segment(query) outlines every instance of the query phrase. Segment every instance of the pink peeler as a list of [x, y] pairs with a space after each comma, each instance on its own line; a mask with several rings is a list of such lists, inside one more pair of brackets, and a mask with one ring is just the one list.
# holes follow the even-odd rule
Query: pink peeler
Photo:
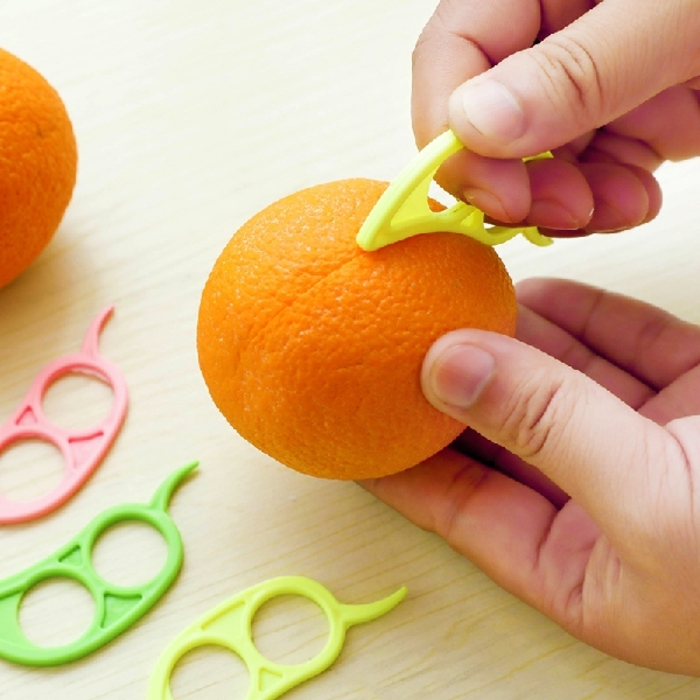
[[[53, 444], [63, 455], [65, 466], [60, 483], [48, 493], [37, 499], [26, 503], [15, 502], [0, 494], [0, 524], [9, 524], [29, 521], [45, 515], [62, 505], [83, 485], [99, 464], [117, 435], [125, 417], [128, 400], [125, 378], [117, 367], [99, 354], [98, 343], [100, 333], [115, 308], [111, 306], [102, 311], [93, 321], [86, 334], [80, 351], [60, 357], [48, 364], [35, 379], [20, 405], [8, 421], [0, 426], [0, 452], [19, 440], [41, 440]], [[95, 426], [87, 430], [69, 431], [55, 425], [48, 420], [42, 408], [42, 401], [46, 392], [53, 382], [69, 372], [92, 376], [109, 385], [113, 392], [113, 403], [107, 416]]]

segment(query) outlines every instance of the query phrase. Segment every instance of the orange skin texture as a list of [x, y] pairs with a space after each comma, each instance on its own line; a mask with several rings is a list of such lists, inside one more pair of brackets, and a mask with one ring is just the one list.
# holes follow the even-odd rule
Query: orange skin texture
[[60, 96], [38, 72], [15, 56], [0, 49], [0, 212], [0, 287], [7, 285], [28, 267], [47, 245], [58, 228], [72, 195], [77, 173], [77, 147], [71, 123]]
[[199, 364], [213, 400], [234, 429], [250, 443], [288, 467], [313, 476], [348, 480], [384, 476], [412, 467], [451, 443], [466, 426], [434, 409], [421, 393], [420, 373], [424, 355], [435, 340], [448, 331], [463, 327], [479, 327], [513, 336], [518, 311], [511, 280], [495, 250], [462, 235], [443, 233], [417, 236], [368, 254], [354, 242], [360, 227], [388, 183], [359, 179], [334, 182], [302, 190], [271, 205], [244, 224], [229, 242], [214, 265], [201, 297], [197, 336]]

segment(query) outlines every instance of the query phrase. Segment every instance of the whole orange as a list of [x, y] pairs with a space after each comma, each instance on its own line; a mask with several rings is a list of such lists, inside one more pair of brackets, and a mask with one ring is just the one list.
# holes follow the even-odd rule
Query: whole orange
[[411, 467], [448, 445], [466, 426], [432, 408], [421, 392], [420, 375], [423, 358], [432, 343], [442, 334], [461, 327], [476, 327], [513, 335], [517, 313], [513, 284], [494, 249], [459, 234], [441, 233], [416, 236], [368, 254], [354, 242], [360, 226], [388, 184], [358, 178], [320, 185], [290, 195], [257, 214], [236, 232], [215, 263], [202, 294], [198, 320], [197, 343], [201, 370], [215, 404], [240, 436], [286, 466], [311, 475], [341, 479], [357, 479], [387, 475]]
[[6, 285], [24, 271], [46, 246], [56, 231], [71, 198], [76, 178], [77, 162], [77, 148], [71, 123], [60, 96], [38, 72], [17, 57], [0, 48], [0, 287]]

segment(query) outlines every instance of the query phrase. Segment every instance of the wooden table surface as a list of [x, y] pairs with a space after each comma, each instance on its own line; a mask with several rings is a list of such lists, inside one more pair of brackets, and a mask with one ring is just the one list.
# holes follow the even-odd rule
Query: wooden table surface
[[[130, 411], [116, 443], [87, 485], [61, 509], [33, 523], [0, 527], [0, 581], [53, 553], [107, 507], [126, 502], [147, 502], [161, 481], [180, 465], [199, 459], [201, 469], [176, 492], [170, 512], [185, 541], [185, 564], [175, 586], [142, 620], [115, 641], [81, 661], [55, 668], [27, 668], [0, 660], [0, 696], [4, 700], [39, 698], [122, 699], [145, 697], [149, 676], [160, 653], [177, 633], [218, 603], [266, 579], [293, 574], [314, 578], [345, 603], [371, 602], [407, 585], [408, 597], [387, 616], [349, 631], [342, 654], [330, 670], [288, 693], [287, 698], [382, 700], [519, 699], [602, 700], [700, 697], [700, 681], [636, 668], [592, 650], [498, 587], [434, 536], [420, 531], [355, 485], [317, 480], [288, 471], [240, 440], [210, 401], [195, 359], [195, 328], [200, 292], [214, 260], [237, 226], [272, 200], [308, 185], [351, 176], [391, 179], [415, 152], [409, 118], [411, 49], [436, 0], [377, 1], [167, 0], [3, 0], [0, 4], [0, 45], [35, 66], [60, 91], [73, 121], [80, 152], [79, 177], [72, 201], [54, 241], [25, 275], [0, 292], [0, 419], [9, 418], [40, 369], [57, 356], [78, 350], [89, 323], [101, 309], [113, 303], [116, 311], [102, 333], [101, 352], [124, 372], [130, 391]], [[700, 160], [662, 168], [665, 208], [656, 221], [630, 234], [564, 242], [542, 250], [518, 239], [498, 248], [515, 279], [547, 274], [583, 280], [645, 299], [700, 323], [697, 243]], [[263, 607], [252, 627], [258, 648], [271, 659], [294, 664], [314, 656], [324, 644], [328, 624], [312, 602], [286, 595]], [[79, 638], [91, 621], [94, 603], [83, 587], [54, 579], [27, 594], [19, 614], [25, 634], [38, 645], [58, 645]], [[150, 528], [133, 522], [109, 530], [99, 541], [92, 561], [102, 576], [128, 585], [156, 576], [167, 552], [162, 538]], [[174, 698], [245, 698], [248, 680], [241, 660], [220, 650], [206, 649], [189, 654], [175, 669]], [[0, 457], [0, 491], [20, 501], [35, 498], [59, 478], [63, 461], [47, 443], [18, 443]], [[98, 382], [70, 375], [56, 384], [45, 397], [46, 412], [60, 425], [83, 428], [100, 418], [111, 404], [111, 392]]]

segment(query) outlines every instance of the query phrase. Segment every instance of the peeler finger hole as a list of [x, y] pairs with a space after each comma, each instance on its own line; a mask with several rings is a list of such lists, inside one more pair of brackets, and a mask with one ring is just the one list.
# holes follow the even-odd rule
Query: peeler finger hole
[[49, 493], [58, 486], [65, 469], [64, 456], [54, 444], [39, 438], [27, 438], [14, 441], [0, 451], [0, 493], [9, 500], [16, 503], [30, 503]]
[[266, 602], [257, 611], [253, 619], [252, 631], [255, 645], [260, 653], [268, 659], [275, 662], [290, 665], [303, 663], [316, 657], [325, 647], [329, 634], [329, 624], [325, 614], [319, 606], [309, 598], [299, 595], [280, 595]]
[[104, 580], [121, 587], [133, 587], [145, 585], [156, 578], [163, 569], [167, 560], [168, 550], [167, 544], [162, 534], [157, 529], [138, 520], [126, 520], [110, 526], [99, 535], [92, 552], [92, 563], [95, 570]]
[[52, 424], [65, 430], [77, 431], [87, 429], [97, 425], [107, 417], [113, 404], [114, 396], [112, 388], [108, 381], [100, 375], [75, 370], [59, 375], [47, 388], [42, 399], [42, 407], [45, 415]]
[[88, 630], [95, 616], [95, 602], [88, 590], [78, 582], [67, 578], [49, 578], [35, 585], [26, 592], [22, 599], [19, 610], [19, 624], [26, 638], [35, 645], [42, 647], [56, 647], [70, 644], [81, 638]]
[[206, 645], [194, 649], [183, 655], [176, 664], [170, 677], [170, 688], [173, 700], [220, 700], [224, 698], [231, 700], [241, 700], [246, 697], [250, 683], [249, 673], [245, 665], [238, 655], [222, 647], [211, 645]]

